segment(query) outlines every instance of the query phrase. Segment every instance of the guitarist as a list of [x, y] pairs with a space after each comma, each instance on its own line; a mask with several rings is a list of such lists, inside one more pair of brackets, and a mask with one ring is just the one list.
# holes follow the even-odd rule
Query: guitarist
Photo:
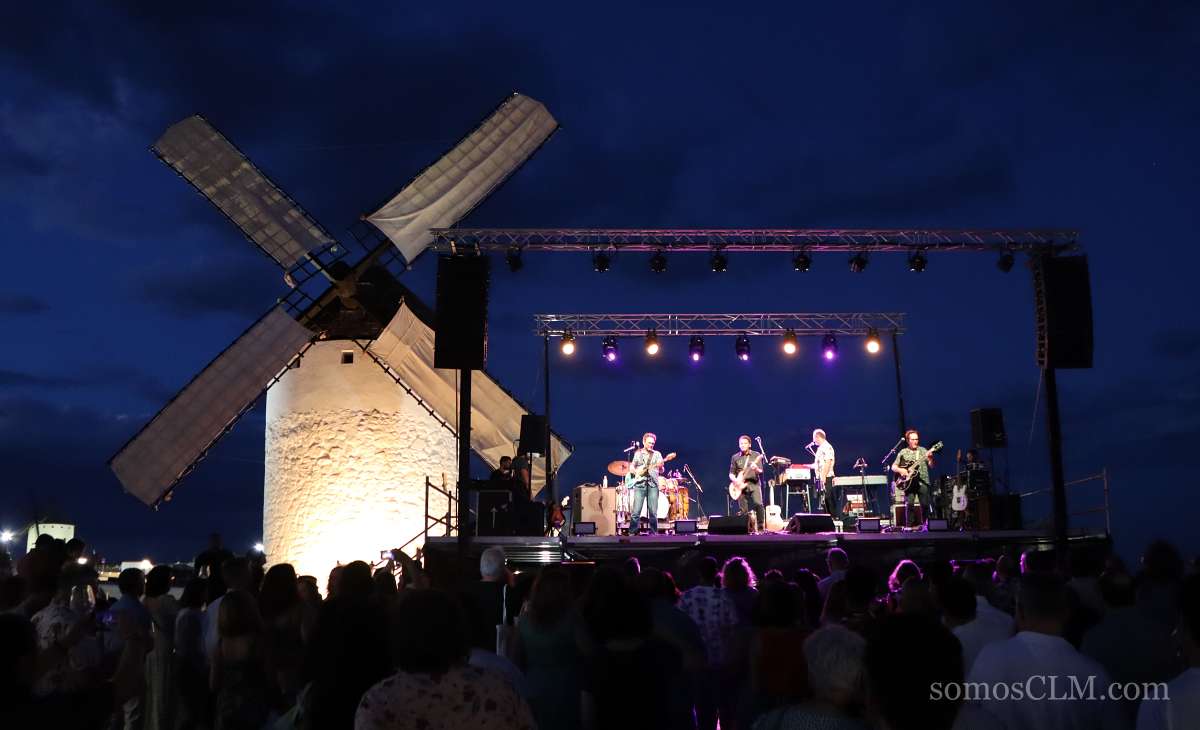
[[731, 458], [729, 476], [731, 484], [740, 486], [741, 493], [737, 500], [740, 513], [752, 513], [756, 518], [755, 528], [756, 532], [765, 528], [766, 513], [759, 478], [763, 471], [764, 455], [751, 450], [752, 439], [747, 435], [741, 435], [738, 440], [739, 449]]
[[649, 532], [654, 535], [657, 531], [658, 477], [664, 463], [664, 456], [655, 449], [656, 437], [654, 433], [648, 432], [643, 435], [643, 445], [633, 453], [630, 464], [631, 488], [632, 497], [631, 502], [629, 535], [637, 535], [640, 528], [640, 517], [644, 503], [648, 505]]
[[832, 445], [827, 439], [826, 434], [823, 429], [818, 428], [812, 432], [812, 444], [817, 447], [814, 453], [814, 461], [812, 466], [814, 483], [822, 490], [826, 509], [834, 520], [845, 521], [845, 501], [842, 487], [835, 487], [833, 482], [834, 474], [835, 451]]
[[908, 481], [904, 487], [904, 496], [908, 526], [913, 527], [914, 510], [912, 509], [914, 497], [919, 497], [924, 512], [931, 509], [929, 468], [932, 462], [932, 453], [919, 444], [919, 432], [913, 428], [905, 433], [906, 447], [899, 451], [891, 467], [891, 471]]

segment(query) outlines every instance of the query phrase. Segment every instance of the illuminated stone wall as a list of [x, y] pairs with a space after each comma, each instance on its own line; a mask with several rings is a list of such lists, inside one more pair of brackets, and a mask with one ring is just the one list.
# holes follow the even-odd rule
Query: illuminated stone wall
[[[317, 343], [307, 352], [298, 368], [291, 369], [267, 394], [263, 539], [269, 563], [291, 562], [299, 574], [316, 575], [323, 590], [326, 575], [334, 565], [358, 559], [378, 561], [380, 549], [399, 546], [423, 529], [425, 477], [453, 479], [456, 469], [454, 436], [407, 394], [352, 342], [330, 341]], [[353, 363], [343, 364], [343, 352], [353, 354]]]

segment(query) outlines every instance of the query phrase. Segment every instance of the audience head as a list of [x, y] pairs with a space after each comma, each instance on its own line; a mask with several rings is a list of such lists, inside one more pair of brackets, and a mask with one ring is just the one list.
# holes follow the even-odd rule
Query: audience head
[[861, 693], [864, 650], [866, 643], [862, 636], [840, 625], [829, 625], [816, 630], [804, 641], [804, 652], [810, 684], [816, 699], [844, 709], [848, 708]]
[[207, 594], [207, 580], [200, 578], [191, 578], [184, 586], [179, 602], [181, 608], [187, 608], [200, 609], [204, 604], [205, 598]]
[[635, 556], [631, 556], [624, 561], [624, 571], [626, 576], [630, 578], [634, 577], [640, 574], [641, 570], [640, 560]]
[[[453, 667], [466, 661], [470, 650], [470, 633], [461, 604], [448, 594], [438, 589], [403, 591], [398, 601], [392, 623], [395, 661], [399, 670], [411, 674], [441, 675]], [[411, 627], [421, 627], [416, 632]]]
[[806, 568], [799, 568], [794, 572], [793, 579], [800, 592], [798, 597], [804, 608], [803, 620], [810, 626], [815, 626], [819, 621], [822, 611], [821, 599], [817, 577], [812, 571]]
[[363, 561], [354, 561], [343, 566], [339, 586], [338, 599], [349, 603], [362, 604], [368, 602], [374, 593], [375, 586], [370, 566]]
[[[951, 632], [931, 617], [920, 615], [896, 614], [882, 617], [872, 630], [865, 649], [864, 664], [869, 711], [878, 726], [892, 730], [951, 730], [960, 706], [960, 700], [931, 699], [931, 687], [935, 683], [961, 683], [964, 679], [964, 665], [961, 644]], [[974, 606], [974, 596], [969, 586], [960, 582], [956, 591], [969, 598]]]
[[256, 601], [248, 591], [240, 590], [231, 590], [225, 594], [219, 604], [218, 619], [218, 636], [223, 639], [230, 639], [259, 636], [263, 629], [263, 622]]
[[342, 575], [344, 571], [344, 566], [339, 564], [331, 569], [327, 580], [326, 595], [329, 599], [335, 597], [339, 592]]
[[141, 598], [145, 591], [145, 576], [141, 570], [137, 568], [126, 568], [119, 573], [118, 580], [118, 587], [122, 596], [130, 596], [137, 599]]
[[398, 587], [395, 575], [385, 567], [376, 569], [373, 575], [373, 580], [375, 584], [375, 593], [381, 600], [388, 601], [394, 598], [398, 592]]
[[756, 580], [753, 571], [746, 560], [741, 557], [735, 556], [728, 559], [724, 564], [722, 570], [722, 587], [727, 590], [736, 591], [748, 590], [756, 587]]
[[67, 559], [74, 560], [82, 556], [86, 548], [86, 544], [84, 540], [77, 537], [67, 541], [65, 545]]
[[1012, 578], [1016, 572], [1012, 559], [1007, 555], [1002, 555], [997, 558], [992, 579], [994, 583], [1002, 582]]
[[701, 585], [711, 586], [716, 585], [720, 569], [719, 564], [715, 557], [711, 556], [704, 556], [698, 561], [697, 568]]
[[159, 597], [168, 593], [170, 589], [172, 581], [172, 572], [169, 566], [165, 565], [153, 566], [145, 578], [145, 597], [150, 598]]
[[786, 583], [783, 573], [778, 569], [768, 569], [763, 575], [760, 581], [760, 585], [765, 585], [775, 583]]
[[1123, 570], [1106, 570], [1101, 574], [1098, 583], [1099, 592], [1106, 605], [1111, 608], [1117, 608], [1133, 606], [1136, 601], [1136, 589], [1133, 577]]
[[761, 585], [752, 609], [751, 619], [754, 626], [766, 628], [790, 628], [795, 627], [802, 612], [796, 588], [782, 581], [776, 582], [765, 582]]
[[511, 468], [513, 460], [512, 457], [505, 455], [500, 458], [499, 465], [501, 470], [507, 470]]
[[1029, 573], [1053, 573], [1057, 570], [1055, 552], [1048, 550], [1029, 549], [1022, 553], [1020, 561], [1020, 571], [1022, 575]]
[[904, 582], [899, 592], [897, 605], [897, 609], [900, 613], [911, 614], [921, 614], [931, 616], [936, 616], [937, 610], [933, 600], [929, 581], [921, 578], [910, 578]]
[[899, 561], [888, 579], [888, 587], [889, 591], [894, 593], [898, 591], [909, 578], [923, 578], [922, 573], [919, 567], [912, 560], [904, 559]]
[[989, 561], [970, 561], [965, 563], [960, 575], [972, 588], [976, 595], [987, 597], [992, 593], [994, 575], [997, 569], [992, 566]]
[[845, 571], [849, 566], [849, 559], [847, 554], [843, 548], [834, 547], [828, 550], [826, 556], [826, 562], [828, 569], [831, 573], [834, 571]]
[[321, 598], [316, 577], [311, 575], [303, 575], [298, 577], [297, 582], [298, 591], [303, 601], [311, 603], [321, 603]]
[[51, 535], [46, 533], [42, 533], [37, 536], [34, 545], [35, 549], [49, 550], [54, 546], [55, 538]]
[[269, 621], [287, 613], [299, 603], [299, 593], [295, 571], [292, 565], [284, 562], [273, 566], [265, 573], [259, 593], [259, 607], [264, 620]]
[[1016, 605], [1016, 617], [1018, 629], [1053, 635], [1060, 635], [1068, 612], [1068, 600], [1066, 587], [1061, 578], [1054, 574], [1033, 572], [1022, 576], [1018, 587]]
[[1141, 559], [1143, 574], [1144, 578], [1151, 583], [1164, 584], [1173, 584], [1182, 579], [1184, 571], [1184, 562], [1177, 548], [1172, 544], [1164, 540], [1156, 540], [1148, 546]]
[[847, 610], [851, 612], [861, 613], [869, 609], [876, 596], [876, 576], [868, 567], [856, 565], [848, 569], [843, 580], [833, 586], [844, 584], [845, 588], [844, 598]]
[[507, 560], [504, 548], [497, 546], [486, 548], [482, 553], [480, 559], [480, 571], [482, 580], [489, 582], [507, 582]]
[[225, 561], [221, 567], [221, 576], [228, 590], [232, 591], [237, 590], [249, 591], [252, 587], [251, 572], [249, 562], [244, 558], [232, 558]]
[[543, 627], [551, 627], [556, 625], [570, 612], [573, 602], [570, 575], [564, 567], [556, 565], [548, 565], [541, 570], [534, 582], [530, 596], [529, 609], [529, 618], [536, 625]]
[[962, 577], [954, 576], [938, 588], [938, 596], [942, 611], [943, 619], [947, 626], [952, 628], [969, 623], [976, 618], [977, 606], [975, 589], [969, 581]]

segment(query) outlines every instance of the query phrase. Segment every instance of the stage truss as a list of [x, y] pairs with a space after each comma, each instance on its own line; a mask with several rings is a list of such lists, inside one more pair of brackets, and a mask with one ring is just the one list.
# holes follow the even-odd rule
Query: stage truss
[[561, 336], [569, 333], [575, 337], [619, 337], [642, 336], [652, 331], [661, 336], [780, 336], [790, 332], [798, 336], [824, 336], [830, 334], [846, 336], [866, 336], [872, 333], [904, 333], [904, 313], [717, 313], [713, 314], [538, 314], [534, 316], [535, 333], [540, 336]]
[[1015, 252], [1060, 254], [1080, 251], [1077, 231], [1053, 229], [841, 229], [515, 229], [444, 228], [431, 230], [434, 240], [432, 247], [441, 253], [494, 252], [515, 249], [524, 251], [597, 252], [634, 251], [657, 252], [831, 252], [854, 253], [891, 252]]

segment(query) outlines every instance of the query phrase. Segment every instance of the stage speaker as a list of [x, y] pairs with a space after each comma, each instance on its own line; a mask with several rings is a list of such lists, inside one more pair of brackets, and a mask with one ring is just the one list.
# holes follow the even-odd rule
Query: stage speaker
[[476, 535], [481, 536], [510, 536], [514, 534], [514, 524], [511, 499], [513, 495], [507, 490], [484, 489], [479, 491], [476, 528]]
[[748, 535], [750, 515], [734, 515], [732, 516], [715, 516], [709, 518], [708, 529], [708, 534], [737, 535]]
[[545, 456], [546, 434], [547, 423], [544, 416], [533, 414], [523, 414], [521, 418], [518, 454], [535, 454], [539, 456]]
[[487, 343], [487, 311], [489, 280], [489, 259], [485, 256], [441, 256], [438, 260], [436, 291], [434, 367], [441, 369], [464, 369], [481, 370], [486, 366]]
[[611, 536], [616, 534], [616, 508], [617, 492], [616, 488], [604, 488], [597, 486], [578, 486], [575, 490], [574, 498], [576, 507], [573, 511], [579, 522], [590, 522], [595, 524], [593, 535]]
[[984, 448], [1002, 448], [1007, 446], [1007, 442], [1002, 410], [998, 408], [979, 408], [970, 411], [973, 447], [977, 449]]
[[993, 494], [986, 497], [989, 504], [988, 522], [991, 530], [1019, 530], [1023, 528], [1020, 496], [1016, 494]]
[[1068, 256], [1058, 257], [1045, 255], [1034, 261], [1035, 310], [1037, 331], [1037, 365], [1042, 368], [1091, 368], [1093, 359], [1093, 326], [1088, 263], [1086, 256]]
[[[920, 527], [924, 522], [924, 514], [922, 505], [914, 505], [910, 507], [903, 504], [895, 504], [891, 506], [893, 511], [892, 520], [893, 527], [901, 528], [906, 527]], [[910, 523], [908, 512], [911, 508], [912, 512], [912, 518]]]
[[882, 531], [881, 518], [875, 517], [861, 517], [856, 522], [856, 528], [859, 533], [879, 533]]
[[827, 532], [831, 533], [835, 531], [834, 519], [829, 514], [817, 513], [796, 513], [790, 518], [786, 528], [787, 532], [794, 534], [813, 534]]

